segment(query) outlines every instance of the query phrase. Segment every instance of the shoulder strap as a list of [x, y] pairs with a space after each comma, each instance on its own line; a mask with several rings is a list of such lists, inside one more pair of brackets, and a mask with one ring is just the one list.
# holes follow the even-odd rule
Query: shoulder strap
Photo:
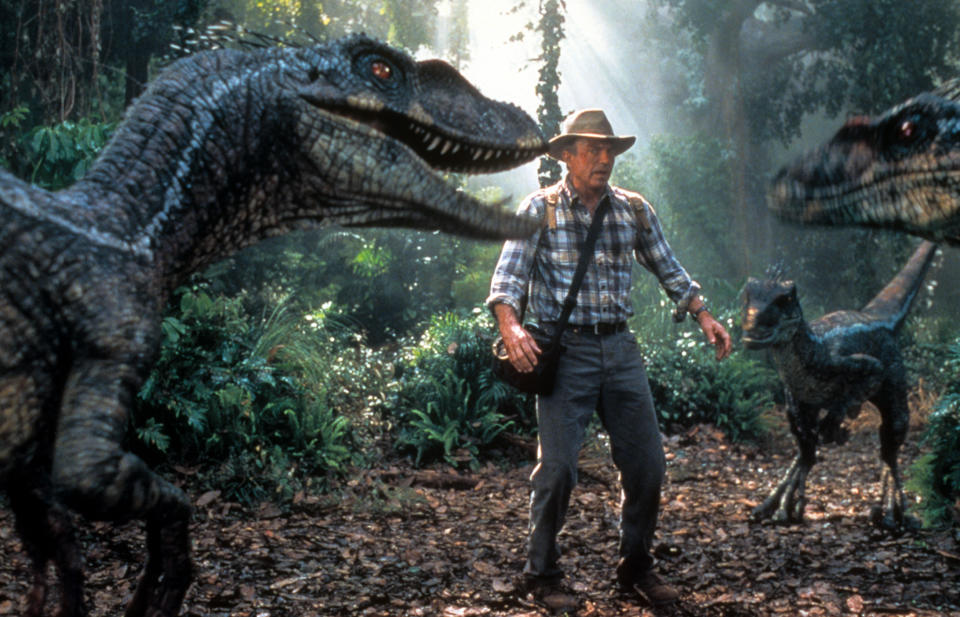
[[546, 207], [545, 214], [545, 219], [547, 227], [552, 230], [556, 229], [557, 224], [556, 215], [556, 210], [559, 200], [562, 181], [550, 187], [545, 196], [545, 203]]
[[[559, 201], [562, 181], [546, 188], [544, 197], [545, 201], [545, 207], [544, 220], [546, 227], [552, 230], [556, 229], [556, 208]], [[527, 288], [523, 296], [520, 300], [520, 307], [519, 318], [521, 322], [523, 321], [529, 294], [529, 282]], [[543, 234], [538, 238], [538, 243], [543, 241]]]
[[652, 207], [640, 194], [632, 194], [627, 197], [629, 203], [632, 208], [639, 227], [648, 233], [651, 229], [651, 225], [648, 213], [649, 208], [652, 212]]
[[610, 199], [608, 197], [603, 199], [593, 217], [586, 240], [581, 248], [579, 259], [572, 281], [571, 286], [564, 301], [561, 313], [557, 321], [557, 328], [552, 337], [551, 346], [557, 345], [569, 319], [571, 313], [576, 304], [576, 298], [589, 262], [594, 252], [594, 247], [602, 225], [602, 221], [607, 211], [610, 207]]

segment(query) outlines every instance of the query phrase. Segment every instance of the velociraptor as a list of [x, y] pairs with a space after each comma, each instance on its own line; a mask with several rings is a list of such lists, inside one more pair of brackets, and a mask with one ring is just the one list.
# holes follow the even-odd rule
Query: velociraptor
[[402, 226], [493, 239], [528, 235], [540, 224], [484, 205], [445, 181], [437, 171], [476, 173], [498, 171], [524, 163], [546, 150], [534, 120], [518, 108], [486, 99], [450, 65], [437, 60], [415, 62], [407, 55], [367, 37], [356, 35], [326, 44], [245, 51], [227, 50], [197, 54], [169, 66], [135, 103], [90, 172], [73, 186], [52, 194], [0, 172], [0, 484], [9, 496], [18, 529], [33, 564], [33, 584], [25, 605], [29, 617], [43, 614], [47, 592], [46, 563], [54, 561], [62, 584], [59, 617], [84, 615], [81, 560], [66, 509], [100, 520], [144, 519], [147, 527], [147, 560], [141, 579], [126, 612], [129, 617], [172, 617], [178, 613], [191, 579], [188, 530], [190, 504], [183, 492], [151, 471], [144, 462], [121, 447], [131, 406], [158, 348], [161, 311], [174, 288], [190, 273], [256, 240], [297, 228], [334, 224], [349, 226]]
[[896, 530], [904, 525], [904, 504], [897, 455], [908, 429], [907, 380], [896, 334], [907, 314], [936, 251], [936, 244], [924, 241], [899, 273], [860, 311], [844, 310], [830, 313], [808, 323], [804, 320], [794, 282], [778, 276], [761, 280], [750, 278], [743, 289], [742, 340], [748, 349], [769, 349], [784, 386], [788, 419], [799, 449], [797, 456], [777, 487], [753, 513], [756, 519], [772, 518], [781, 522], [800, 522], [804, 516], [806, 476], [815, 463], [818, 443], [845, 442], [847, 432], [841, 425], [846, 415], [855, 415], [864, 401], [871, 401], [881, 413], [880, 457], [884, 465], [881, 508], [874, 512], [875, 523]]

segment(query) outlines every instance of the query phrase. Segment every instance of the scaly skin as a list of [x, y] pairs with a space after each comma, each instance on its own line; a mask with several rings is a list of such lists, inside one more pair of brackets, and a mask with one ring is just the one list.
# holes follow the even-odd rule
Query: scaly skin
[[360, 35], [321, 46], [204, 53], [179, 61], [166, 70], [134, 105], [87, 177], [56, 194], [28, 185], [0, 169], [0, 485], [9, 495], [19, 531], [34, 565], [33, 587], [26, 601], [26, 615], [42, 616], [47, 592], [46, 565], [52, 559], [61, 575], [60, 617], [84, 615], [81, 559], [70, 528], [67, 508], [99, 521], [146, 520], [148, 562], [126, 614], [131, 617], [171, 617], [177, 615], [191, 578], [188, 529], [190, 503], [183, 493], [121, 447], [132, 401], [151, 365], [160, 339], [160, 312], [173, 289], [191, 272], [262, 238], [297, 228], [327, 225], [413, 227], [492, 239], [525, 236], [540, 224], [482, 204], [445, 182], [435, 170], [473, 173], [503, 170], [525, 162], [546, 150], [535, 123], [518, 108], [485, 98], [451, 67], [439, 61], [416, 62], [400, 52]]
[[785, 220], [819, 225], [854, 225], [895, 229], [935, 241], [955, 245], [960, 244], [960, 88], [960, 81], [954, 81], [931, 93], [923, 93], [874, 118], [857, 117], [848, 121], [829, 142], [802, 156], [778, 172], [768, 192], [768, 205], [772, 212]]
[[802, 522], [805, 503], [805, 480], [815, 462], [818, 443], [845, 442], [848, 433], [842, 425], [844, 418], [858, 413], [863, 402], [871, 401], [881, 413], [880, 457], [884, 465], [881, 504], [873, 513], [874, 523], [896, 532], [904, 527], [904, 500], [896, 454], [905, 439], [908, 425], [907, 382], [896, 334], [920, 288], [936, 250], [934, 243], [924, 241], [899, 274], [860, 311], [836, 311], [809, 323], [804, 320], [794, 282], [775, 277], [763, 280], [749, 279], [743, 291], [743, 344], [750, 349], [769, 349], [784, 386], [787, 412], [791, 430], [798, 443], [799, 453], [776, 488], [753, 512], [754, 519], [771, 519], [782, 523]]

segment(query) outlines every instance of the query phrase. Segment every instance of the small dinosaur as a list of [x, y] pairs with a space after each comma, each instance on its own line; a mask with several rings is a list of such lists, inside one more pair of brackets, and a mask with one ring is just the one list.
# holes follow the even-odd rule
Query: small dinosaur
[[314, 46], [203, 52], [178, 61], [166, 69], [128, 111], [109, 144], [86, 176], [64, 191], [47, 192], [0, 170], [0, 489], [6, 490], [20, 536], [32, 563], [32, 586], [25, 601], [25, 616], [40, 617], [48, 599], [47, 562], [56, 564], [60, 583], [59, 617], [84, 616], [82, 559], [70, 523], [70, 510], [99, 521], [146, 520], [146, 565], [125, 614], [129, 617], [174, 617], [192, 580], [188, 528], [191, 507], [184, 493], [122, 447], [131, 405], [154, 359], [160, 339], [160, 314], [171, 293], [190, 273], [266, 236], [325, 225], [411, 227], [490, 239], [526, 236], [540, 224], [483, 204], [444, 180], [439, 172], [493, 172], [515, 167], [545, 152], [546, 145], [534, 121], [517, 107], [485, 98], [451, 66], [439, 60], [420, 61], [363, 35]]
[[816, 461], [818, 443], [846, 442], [847, 429], [841, 425], [845, 417], [855, 417], [864, 401], [871, 401], [881, 413], [880, 455], [883, 465], [881, 505], [872, 512], [874, 523], [893, 531], [904, 527], [904, 501], [897, 459], [898, 451], [905, 439], [908, 426], [907, 379], [896, 335], [916, 296], [936, 251], [936, 244], [924, 240], [904, 267], [876, 296], [859, 311], [843, 310], [830, 313], [808, 323], [804, 320], [795, 283], [778, 273], [763, 280], [750, 277], [742, 293], [742, 341], [747, 349], [769, 349], [785, 390], [786, 410], [791, 431], [797, 441], [799, 453], [773, 492], [752, 513], [755, 520], [771, 518], [780, 523], [802, 522], [805, 503], [805, 480]]
[[854, 225], [896, 229], [931, 240], [952, 245], [960, 245], [960, 80], [953, 80], [935, 91], [918, 95], [874, 118], [858, 117], [849, 119], [830, 141], [800, 157], [779, 171], [768, 190], [768, 207], [778, 216], [788, 221], [827, 225]]

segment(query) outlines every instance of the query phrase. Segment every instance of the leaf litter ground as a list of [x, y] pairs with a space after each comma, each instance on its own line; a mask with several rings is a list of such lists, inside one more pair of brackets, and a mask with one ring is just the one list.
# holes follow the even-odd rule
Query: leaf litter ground
[[[619, 594], [611, 580], [617, 542], [618, 481], [600, 440], [585, 448], [580, 465], [580, 479], [561, 538], [567, 581], [576, 596], [577, 608], [543, 607], [518, 594], [514, 585], [523, 562], [530, 463], [521, 461], [504, 469], [491, 465], [466, 475], [443, 469], [416, 470], [398, 463], [384, 469], [363, 471], [340, 487], [338, 498], [301, 496], [283, 509], [268, 503], [253, 509], [223, 500], [216, 492], [192, 493], [196, 507], [192, 528], [196, 579], [187, 596], [183, 615], [200, 617], [362, 616], [525, 617], [558, 614], [585, 617], [668, 615], [682, 617], [825, 616], [960, 616], [960, 548], [950, 531], [919, 530], [894, 537], [876, 531], [867, 513], [879, 498], [876, 426], [861, 420], [846, 446], [825, 448], [807, 483], [808, 504], [806, 524], [785, 527], [749, 522], [749, 512], [772, 487], [795, 453], [792, 441], [782, 433], [762, 446], [731, 444], [713, 427], [700, 426], [667, 438], [668, 481], [664, 491], [656, 551], [661, 572], [683, 592], [678, 606], [654, 611], [636, 599]], [[143, 557], [143, 526], [133, 523], [117, 527], [79, 522], [87, 563], [87, 597], [92, 617], [120, 615], [130, 595]], [[12, 528], [12, 517], [6, 508], [0, 510], [0, 616], [19, 615], [27, 586], [27, 562]], [[913, 431], [900, 459], [906, 467], [918, 454], [919, 430]], [[178, 479], [191, 491], [189, 474]]]

